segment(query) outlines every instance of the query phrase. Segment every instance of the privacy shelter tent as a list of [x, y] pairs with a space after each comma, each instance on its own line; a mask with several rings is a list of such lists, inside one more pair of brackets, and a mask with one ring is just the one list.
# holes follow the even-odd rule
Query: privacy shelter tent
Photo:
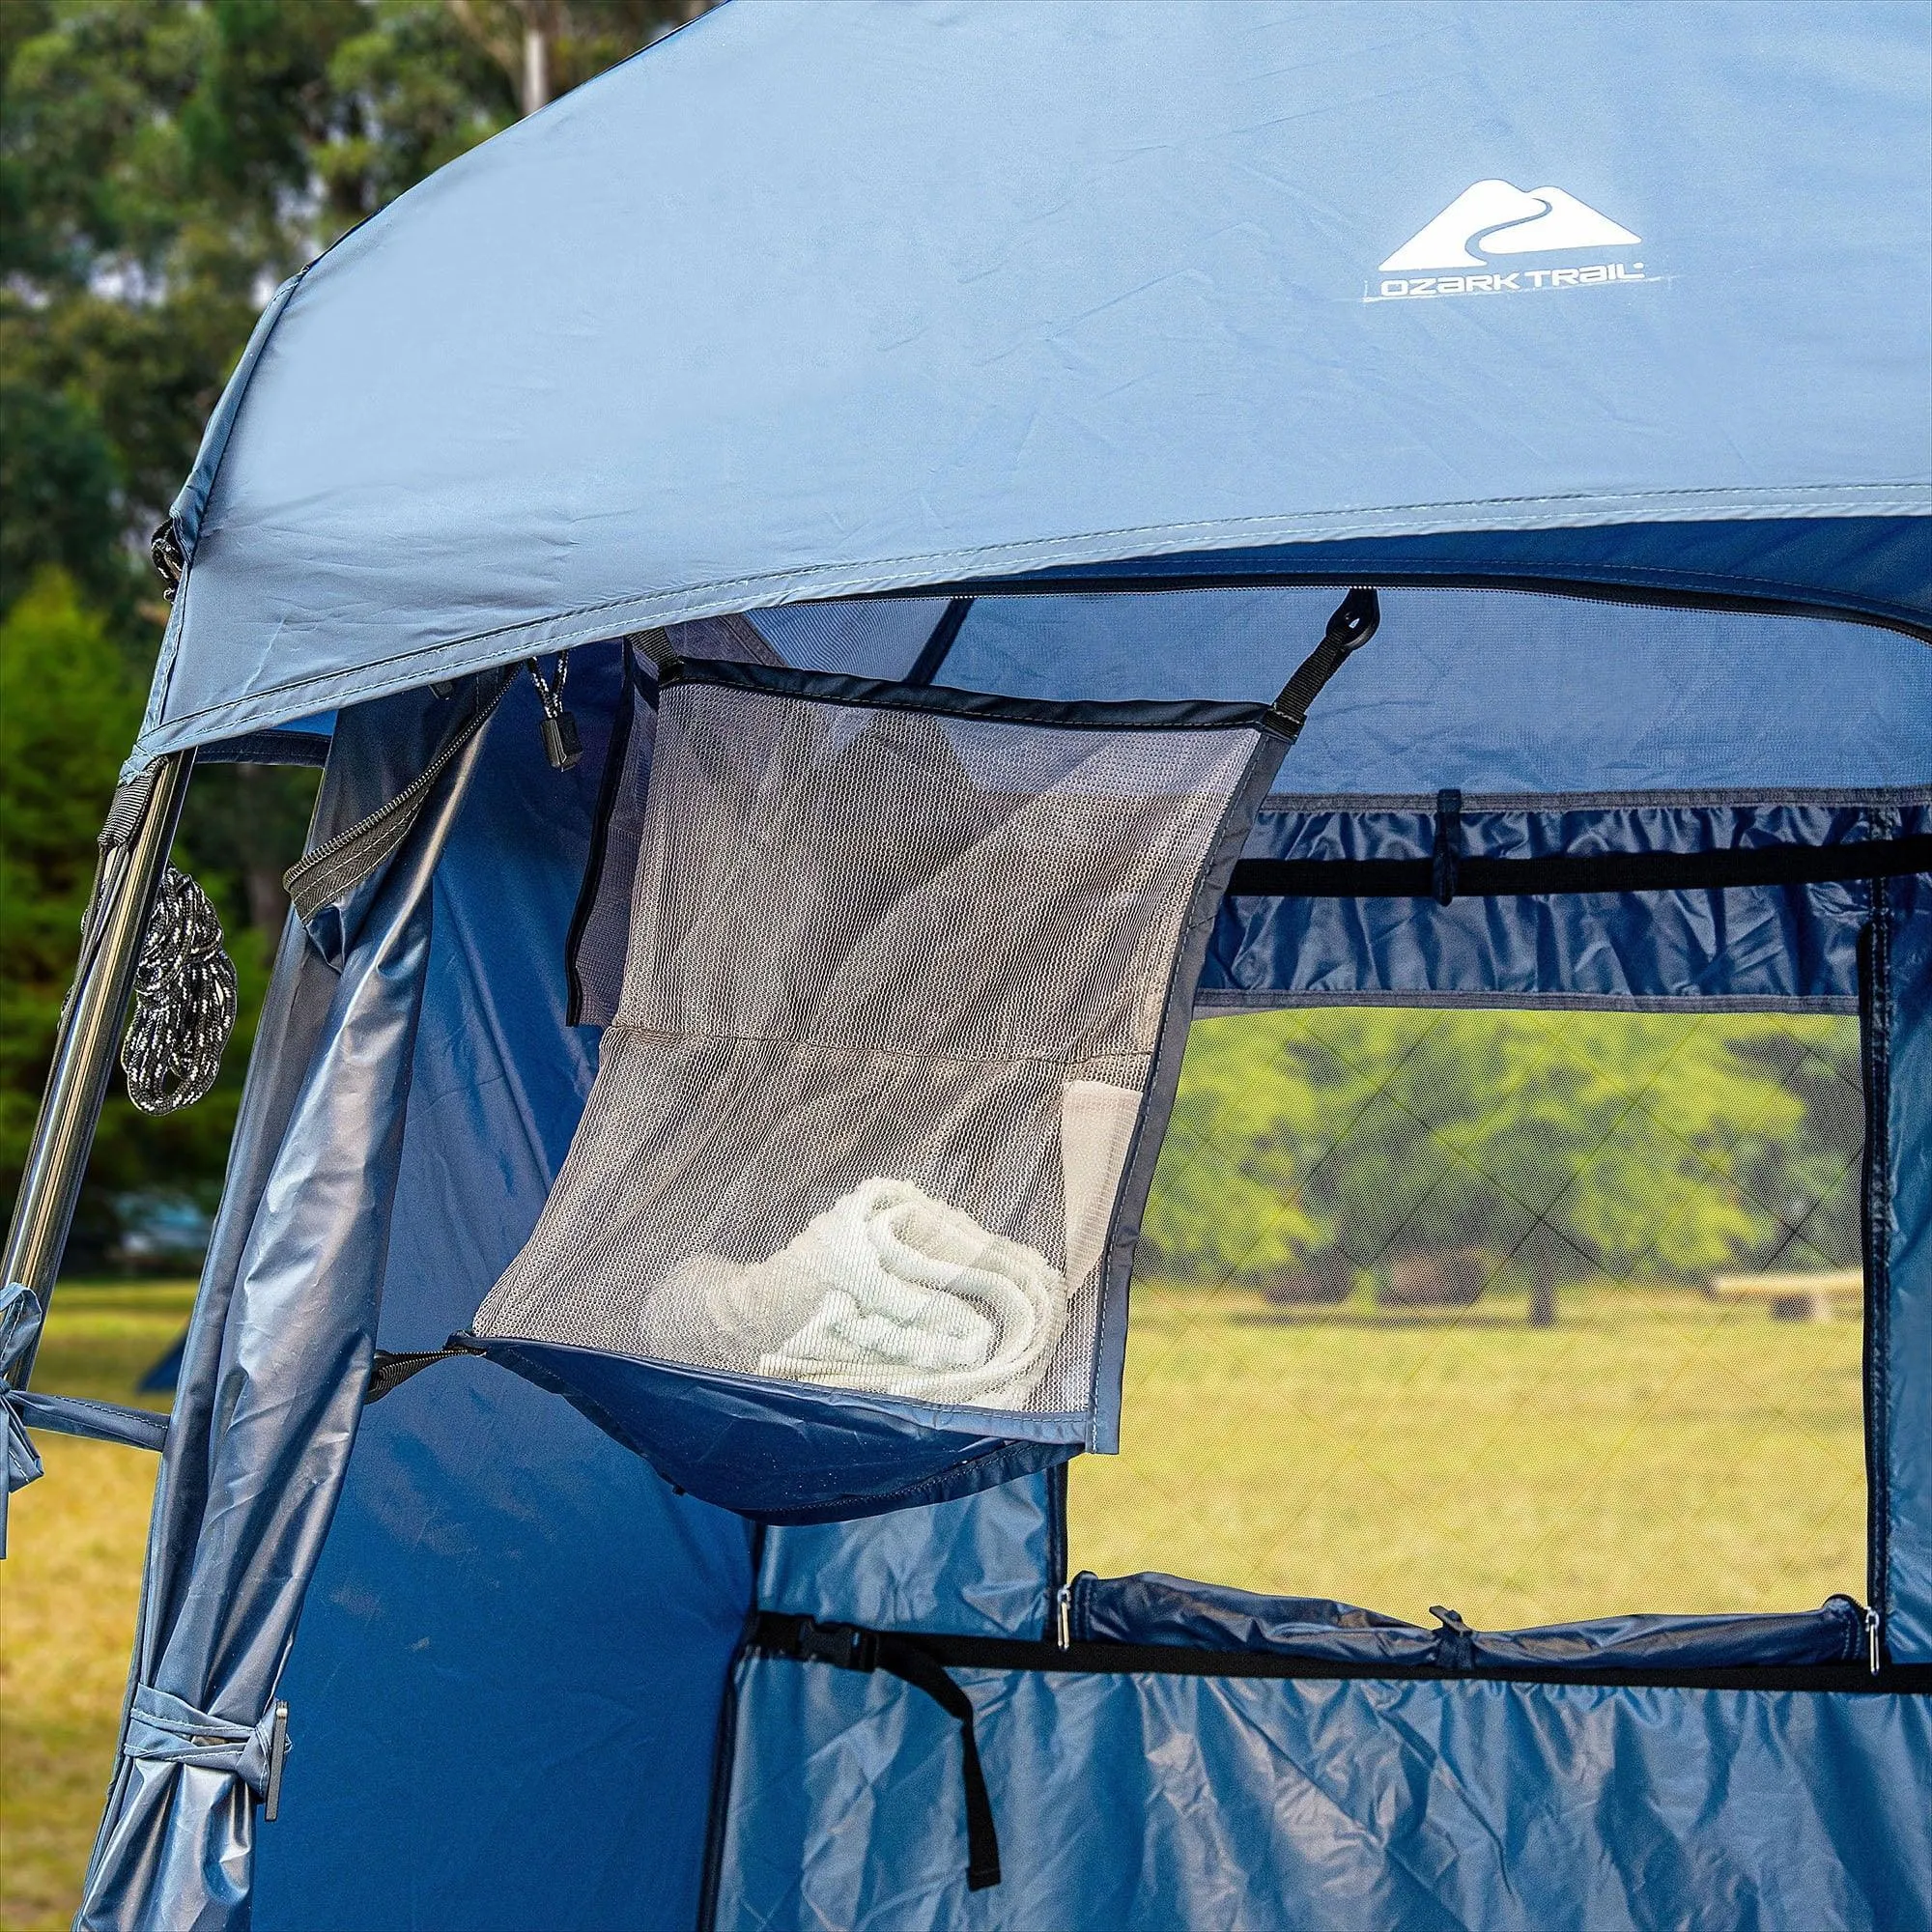
[[[298, 755], [332, 721], [313, 844], [270, 995], [164, 1449], [124, 1741], [79, 1922], [91, 1927], [944, 1927], [1899, 1925], [1932, 1920], [1932, 1170], [1921, 1153], [1932, 1094], [1932, 126], [1923, 6], [862, 6], [726, 7], [450, 167], [336, 246], [275, 297], [220, 405], [161, 547], [184, 571], [7, 1274], [43, 1299], [141, 919], [193, 757]], [[1067, 1112], [1031, 1114], [1029, 1205], [972, 1217], [1037, 1261], [1094, 1345], [1049, 1426], [1011, 1394], [976, 1406], [788, 1370], [793, 1355], [573, 1342], [563, 1318], [480, 1316], [537, 1228], [619, 1036], [677, 1036], [640, 990], [667, 960], [696, 778], [723, 773], [714, 814], [788, 799], [886, 745], [908, 802], [839, 791], [875, 853], [928, 832], [941, 779], [1004, 825], [1093, 768], [1065, 734], [1280, 729], [1264, 712], [1354, 585], [1379, 592], [1380, 631], [1324, 692], [1235, 852], [1197, 840], [1160, 872], [1173, 932], [1131, 994], [1206, 1014], [1333, 1002], [1860, 1015], [1870, 1605], [1614, 1619], [1498, 1634], [1148, 1577], [1066, 1583], [1065, 1455], [1107, 1442], [1126, 1297], [1082, 1317]], [[1103, 1242], [1121, 1289], [1177, 1044], [1166, 1022], [1137, 1034]], [[918, 915], [873, 1007], [917, 1018], [1001, 908], [982, 893], [968, 926]], [[733, 921], [768, 1003], [818, 971], [722, 886], [675, 932]], [[705, 1283], [765, 1268], [845, 1198], [828, 1163]], [[837, 912], [839, 871], [810, 815], [768, 810], [745, 843], [790, 838]], [[554, 770], [544, 731], [561, 652], [582, 760]], [[28, 1473], [19, 1422], [112, 1427], [14, 1388], [13, 1479]], [[1015, 1147], [954, 1137], [925, 1171], [964, 1177]], [[798, 1465], [817, 1486], [805, 1501], [730, 1487]], [[15, 1295], [12, 1381], [31, 1355], [32, 1306]]]

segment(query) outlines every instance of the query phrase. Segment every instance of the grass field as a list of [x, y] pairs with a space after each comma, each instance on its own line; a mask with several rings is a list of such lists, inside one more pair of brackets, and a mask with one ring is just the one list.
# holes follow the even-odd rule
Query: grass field
[[[55, 1932], [71, 1920], [111, 1764], [132, 1634], [156, 1461], [140, 1452], [43, 1434], [36, 1438], [47, 1474], [12, 1499], [9, 1558], [0, 1565], [0, 1925], [7, 1932]], [[167, 1397], [135, 1397], [132, 1384], [179, 1332], [192, 1300], [191, 1286], [100, 1288], [62, 1285], [55, 1297], [36, 1371], [36, 1385], [51, 1390], [165, 1407]]]
[[1833, 1591], [1864, 1596], [1864, 1486], [1859, 1321], [1774, 1321], [1760, 1305], [1719, 1305], [1695, 1293], [1605, 1288], [1565, 1291], [1556, 1327], [1530, 1328], [1522, 1300], [1494, 1293], [1461, 1313], [1397, 1316], [1357, 1304], [1330, 1312], [1278, 1311], [1249, 1293], [1135, 1286], [1120, 1458], [1078, 1458], [1071, 1471], [1072, 1563], [1107, 1576], [1151, 1569], [1273, 1592], [1333, 1597], [1429, 1623], [1429, 1605], [1450, 1605], [1478, 1627], [1502, 1628], [1632, 1610], [1753, 1610], [1815, 1605]]
[[[1833, 1590], [1863, 1594], [1863, 1486], [1858, 1322], [1774, 1322], [1759, 1307], [1723, 1308], [1687, 1293], [1568, 1290], [1554, 1329], [1528, 1328], [1521, 1303], [1498, 1294], [1454, 1316], [1392, 1316], [1365, 1304], [1305, 1314], [1278, 1311], [1250, 1293], [1140, 1286], [1135, 1290], [1122, 1457], [1073, 1463], [1072, 1562], [1107, 1575], [1150, 1568], [1267, 1590], [1334, 1596], [1426, 1622], [1429, 1604], [1451, 1605], [1474, 1624], [1500, 1627], [1628, 1609], [1756, 1609], [1814, 1605]], [[0, 1925], [13, 1932], [53, 1932], [71, 1916], [109, 1766], [131, 1634], [154, 1461], [115, 1447], [41, 1436], [48, 1477], [14, 1498], [13, 1554], [0, 1569]], [[42, 1386], [122, 1401], [185, 1318], [185, 1288], [62, 1288], [35, 1378]]]

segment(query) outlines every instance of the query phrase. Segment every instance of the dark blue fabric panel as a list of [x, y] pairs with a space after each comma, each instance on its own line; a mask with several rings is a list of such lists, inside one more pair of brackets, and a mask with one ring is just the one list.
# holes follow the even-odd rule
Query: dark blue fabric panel
[[668, 1480], [745, 1515], [770, 1522], [817, 1523], [945, 1501], [1062, 1463], [1077, 1452], [1087, 1432], [1081, 1415], [1003, 1415], [1000, 1435], [968, 1434], [972, 1412], [828, 1387], [811, 1391], [753, 1378], [620, 1356], [552, 1343], [486, 1338], [478, 1343], [493, 1358], [565, 1397], [616, 1438], [647, 1456]]
[[[1384, 589], [1378, 633], [1324, 688], [1282, 771], [1281, 789], [1298, 794], [1543, 793], [1747, 788], [1779, 794], [1796, 787], [1869, 788], [1932, 782], [1932, 649], [1914, 639], [1861, 625], [1710, 610], [1690, 611], [1492, 590]], [[1214, 589], [1160, 595], [983, 596], [975, 602], [942, 675], [947, 684], [1043, 697], [1270, 699], [1318, 640], [1341, 592], [1332, 588]]]
[[[486, 1362], [447, 1362], [406, 1384], [363, 1415], [342, 1500], [283, 1680], [295, 1735], [280, 1821], [258, 1835], [259, 1932], [376, 1932], [449, 1925], [485, 1932], [687, 1932], [696, 1908], [707, 1801], [705, 1778], [726, 1667], [751, 1594], [751, 1531], [740, 1519], [674, 1495], [654, 1472], [555, 1398]], [[482, 1293], [528, 1233], [570, 1138], [594, 1068], [595, 1034], [564, 1026], [564, 937], [578, 890], [618, 668], [616, 652], [588, 654], [569, 684], [587, 754], [573, 774], [554, 774], [543, 758], [534, 692], [519, 679], [489, 730], [483, 766], [438, 874], [435, 933], [412, 1069], [379, 1338], [384, 1349], [432, 1348], [467, 1322]]]
[[1890, 891], [1889, 1110], [1890, 1219], [1884, 1356], [1875, 1376], [1884, 1404], [1885, 1529], [1887, 1564], [1882, 1604], [1887, 1649], [1894, 1662], [1932, 1662], [1932, 885], [1919, 879], [1895, 882]]
[[[1244, 898], [1224, 903], [1197, 997], [1202, 1011], [1268, 1003], [1270, 995], [1455, 998], [1499, 995], [1613, 1003], [1691, 1001], [1825, 1005], [1849, 1010], [1858, 996], [1857, 943], [1868, 894], [1861, 883], [1708, 892], [1454, 900], [1448, 907], [1418, 899]], [[1776, 843], [1828, 844], [1923, 833], [1932, 818], [1925, 806], [1888, 800], [1867, 806], [1814, 803], [1668, 805], [1578, 804], [1533, 811], [1463, 806], [1459, 847], [1465, 856], [1514, 858], [1572, 853], [1726, 850]], [[1245, 850], [1248, 856], [1289, 859], [1427, 858], [1435, 837], [1432, 807], [1357, 810], [1283, 799], [1264, 810]]]
[[760, 1607], [869, 1626], [1036, 1638], [1045, 1628], [1053, 1577], [1052, 1475], [1038, 1474], [1009, 1482], [973, 1496], [847, 1523], [774, 1529], [766, 1539], [759, 1592]]
[[1841, 1595], [1815, 1611], [1745, 1615], [1633, 1615], [1508, 1632], [1425, 1629], [1368, 1610], [1319, 1599], [1276, 1598], [1153, 1574], [1116, 1578], [1082, 1577], [1075, 1582], [1071, 1633], [1077, 1639], [1230, 1650], [1373, 1664], [1378, 1662], [1468, 1669], [1629, 1671], [1834, 1663], [1855, 1661], [1863, 1653], [1864, 1626], [1860, 1606]]
[[482, 1932], [688, 1932], [695, 1918], [717, 1707], [751, 1589], [750, 1536], [743, 1522], [673, 1492], [645, 1465], [554, 1398], [485, 1362], [449, 1362], [406, 1383], [365, 1415], [351, 1474], [284, 1684], [298, 1747], [288, 1761], [281, 1820], [258, 1833], [256, 1926], [267, 1932], [414, 1932], [446, 1927]]
[[1923, 1796], [1932, 1768], [1932, 1698], [1435, 1682], [1326, 1682], [954, 1672], [973, 1698], [1006, 1877], [994, 1891], [967, 1894], [957, 1727], [926, 1697], [893, 1679], [763, 1660], [743, 1667], [739, 1761], [718, 1932], [1174, 1932], [1178, 1926], [1291, 1932], [1889, 1932], [1932, 1922], [1932, 1839]]

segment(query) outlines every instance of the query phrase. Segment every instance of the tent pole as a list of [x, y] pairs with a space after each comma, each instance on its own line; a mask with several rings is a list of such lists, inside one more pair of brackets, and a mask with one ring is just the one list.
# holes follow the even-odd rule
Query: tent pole
[[[4, 1284], [25, 1286], [45, 1307], [61, 1261], [128, 1004], [143, 930], [168, 858], [194, 759], [192, 750], [165, 755], [148, 770], [153, 779], [137, 828], [123, 846], [104, 843], [99, 901], [83, 943], [81, 962], [58, 1036], [49, 1078], [28, 1152], [4, 1251]], [[31, 1350], [13, 1369], [12, 1379], [24, 1386], [32, 1367]]]

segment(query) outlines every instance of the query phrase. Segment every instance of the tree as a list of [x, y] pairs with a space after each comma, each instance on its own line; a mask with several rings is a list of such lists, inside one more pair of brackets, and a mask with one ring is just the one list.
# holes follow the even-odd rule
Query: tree
[[[191, 465], [201, 430], [263, 304], [280, 280], [430, 172], [517, 118], [521, 75], [498, 65], [497, 27], [512, 14], [543, 40], [543, 94], [561, 93], [692, 14], [692, 6], [463, 4], [450, 0], [9, 0], [0, 12], [0, 604], [8, 639], [0, 705], [10, 734], [0, 790], [0, 845], [9, 854], [0, 922], [0, 1171], [14, 1176], [40, 1094], [61, 994], [72, 967], [96, 829], [134, 724], [165, 614], [146, 556], [146, 541]], [[263, 957], [281, 922], [280, 872], [298, 851], [313, 776], [228, 767], [196, 776], [177, 851], [217, 901], [243, 983], [242, 1030], [220, 1089], [191, 1114], [150, 1122], [115, 1099], [104, 1116], [70, 1254], [95, 1264], [113, 1247], [128, 1196], [159, 1188], [208, 1200], [216, 1188]]]
[[521, 114], [534, 114], [554, 99], [705, 11], [709, 0], [684, 0], [682, 5], [665, 5], [656, 0], [447, 0], [451, 13], [476, 45], [485, 50], [516, 89]]
[[[47, 1070], [94, 873], [95, 840], [122, 758], [139, 721], [142, 695], [100, 617], [82, 605], [65, 574], [45, 568], [0, 624], [0, 1188], [15, 1191]], [[193, 1110], [156, 1121], [140, 1115], [118, 1091], [104, 1106], [69, 1250], [71, 1267], [97, 1268], [113, 1256], [131, 1199], [145, 1194], [212, 1207], [233, 1123], [247, 1041], [267, 972], [259, 945], [236, 949], [249, 1017], [215, 1092]]]
[[1385, 1267], [1398, 1257], [1481, 1249], [1528, 1278], [1532, 1321], [1552, 1321], [1559, 1282], [1583, 1275], [1692, 1281], [1724, 1264], [1771, 1258], [1797, 1240], [1830, 1260], [1839, 1250], [1862, 1122], [1837, 1041], [1826, 1051], [1803, 1043], [1779, 1017], [1321, 1009], [1209, 1021], [1197, 1027], [1149, 1221], [1149, 1238], [1165, 1266], [1264, 1281], [1271, 1270], [1337, 1253], [1355, 1268]]

